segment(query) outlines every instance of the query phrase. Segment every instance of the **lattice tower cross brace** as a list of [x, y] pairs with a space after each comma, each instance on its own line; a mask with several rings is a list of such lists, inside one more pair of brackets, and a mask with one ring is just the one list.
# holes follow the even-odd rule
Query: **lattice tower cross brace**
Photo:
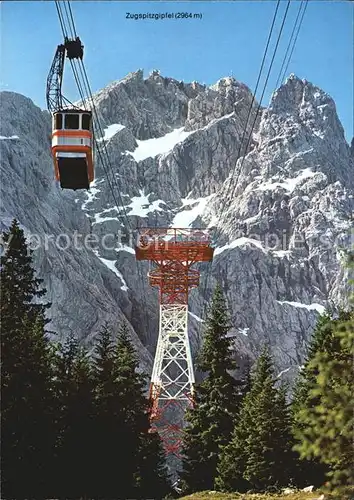
[[136, 249], [136, 256], [138, 260], [151, 260], [156, 267], [149, 274], [150, 285], [159, 287], [160, 295], [159, 333], [150, 388], [150, 395], [152, 402], [151, 420], [162, 439], [167, 453], [172, 453], [179, 456], [185, 410], [192, 405], [193, 397], [193, 386], [195, 381], [188, 332], [188, 297], [189, 289], [199, 285], [199, 272], [191, 269], [192, 265], [200, 261], [212, 261], [213, 250], [210, 246], [210, 236], [208, 230], [181, 229], [145, 228], [140, 230], [140, 245]]

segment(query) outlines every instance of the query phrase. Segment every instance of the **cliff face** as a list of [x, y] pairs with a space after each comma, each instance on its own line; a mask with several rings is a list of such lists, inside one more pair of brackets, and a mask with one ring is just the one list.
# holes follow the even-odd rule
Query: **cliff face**
[[[62, 337], [73, 331], [90, 345], [104, 321], [115, 326], [125, 317], [128, 321], [145, 369], [151, 367], [158, 330], [158, 294], [148, 286], [146, 275], [149, 266], [135, 261], [131, 231], [138, 226], [214, 227], [215, 256], [213, 264], [201, 266], [202, 274], [201, 286], [190, 294], [190, 334], [194, 353], [198, 349], [205, 303], [218, 279], [222, 283], [232, 312], [235, 353], [240, 357], [257, 354], [264, 341], [271, 345], [278, 370], [293, 378], [302, 363], [307, 343], [319, 313], [327, 306], [345, 305], [346, 280], [340, 268], [341, 249], [353, 244], [354, 180], [353, 152], [347, 143], [332, 99], [319, 88], [292, 75], [273, 95], [269, 107], [261, 110], [247, 148], [240, 146], [252, 98], [251, 90], [233, 78], [225, 78], [208, 88], [197, 83], [187, 84], [155, 73], [144, 79], [142, 71], [138, 71], [96, 93], [95, 103], [103, 130], [99, 140], [110, 158], [104, 165], [96, 157], [96, 179], [89, 193], [62, 191], [53, 180], [53, 170], [50, 152], [50, 117], [23, 96], [8, 92], [0, 93], [3, 119], [0, 126], [1, 168], [2, 189], [1, 198], [2, 229], [16, 216], [25, 229], [35, 250], [36, 265], [48, 291], [48, 299], [53, 302], [51, 328]], [[254, 101], [246, 131], [251, 131], [258, 105]]]

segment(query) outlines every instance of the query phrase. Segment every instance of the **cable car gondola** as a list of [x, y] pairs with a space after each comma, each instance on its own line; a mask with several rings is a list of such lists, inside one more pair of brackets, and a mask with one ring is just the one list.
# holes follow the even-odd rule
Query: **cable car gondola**
[[78, 108], [68, 101], [62, 94], [61, 89], [64, 67], [65, 54], [68, 59], [83, 59], [83, 47], [80, 40], [77, 36], [75, 40], [65, 39], [65, 43], [58, 46], [47, 80], [47, 101], [48, 109], [52, 114], [52, 152], [54, 164], [55, 176], [63, 189], [89, 189], [90, 184], [94, 179], [92, 114], [89, 110]]
[[92, 153], [92, 114], [90, 111], [74, 109], [66, 109], [57, 111], [53, 113], [52, 138], [52, 152], [54, 161], [55, 175], [62, 188], [75, 189], [89, 188], [89, 183], [94, 180]]

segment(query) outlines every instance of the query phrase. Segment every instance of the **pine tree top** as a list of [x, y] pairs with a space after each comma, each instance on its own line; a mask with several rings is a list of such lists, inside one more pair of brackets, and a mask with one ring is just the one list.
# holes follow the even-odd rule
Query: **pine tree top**
[[50, 307], [50, 303], [44, 304], [38, 303], [38, 299], [43, 296], [46, 292], [45, 288], [40, 289], [43, 280], [36, 277], [32, 257], [33, 251], [27, 247], [24, 231], [20, 227], [16, 219], [14, 219], [9, 230], [3, 233], [3, 240], [5, 247], [3, 254], [0, 259], [0, 279], [1, 301], [1, 316], [3, 325], [21, 321], [27, 315], [33, 322], [40, 315], [45, 323], [49, 322], [45, 317], [45, 310]]
[[216, 376], [225, 373], [225, 371], [235, 369], [236, 365], [232, 357], [232, 339], [227, 336], [231, 324], [226, 301], [223, 295], [220, 285], [218, 284], [215, 289], [205, 323], [204, 337], [204, 341], [199, 355], [197, 361], [198, 368], [202, 371], [207, 372]]

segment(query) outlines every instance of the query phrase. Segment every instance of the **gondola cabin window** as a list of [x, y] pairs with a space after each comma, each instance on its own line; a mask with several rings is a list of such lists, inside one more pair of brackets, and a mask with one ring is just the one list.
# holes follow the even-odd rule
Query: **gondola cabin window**
[[90, 130], [91, 120], [91, 116], [88, 114], [82, 114], [82, 129], [85, 130]]
[[51, 146], [56, 181], [60, 181], [60, 188], [65, 189], [89, 189], [91, 183], [94, 179], [93, 140], [92, 111], [85, 109], [81, 109], [72, 104], [62, 95], [62, 84], [65, 61], [66, 57], [71, 59], [83, 59], [83, 46], [79, 37], [75, 36], [75, 40], [64, 35], [64, 44], [58, 45], [48, 76], [46, 97], [48, 110], [52, 115], [52, 142]]
[[[53, 130], [91, 130], [91, 122], [92, 116], [88, 113], [76, 113], [78, 114], [70, 113], [56, 113], [53, 118]], [[62, 126], [64, 121], [64, 127]]]
[[60, 181], [60, 187], [68, 189], [88, 189], [90, 184], [94, 179], [94, 174], [92, 144], [92, 116], [90, 111], [73, 109], [71, 110], [61, 110], [54, 113], [53, 119], [52, 150], [56, 179]]
[[54, 115], [54, 129], [59, 130], [63, 129], [62, 128], [63, 118], [61, 113], [58, 113]]
[[65, 114], [65, 129], [69, 129], [78, 130], [80, 125], [80, 115], [78, 114]]

